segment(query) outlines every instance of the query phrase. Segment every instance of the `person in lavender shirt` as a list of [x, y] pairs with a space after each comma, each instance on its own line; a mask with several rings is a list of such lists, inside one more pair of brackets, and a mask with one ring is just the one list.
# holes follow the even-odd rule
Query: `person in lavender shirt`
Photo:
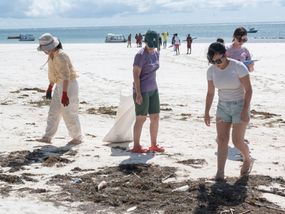
[[[157, 143], [157, 138], [159, 123], [160, 104], [159, 97], [158, 88], [156, 80], [156, 72], [159, 67], [159, 53], [156, 49], [158, 45], [158, 34], [154, 31], [149, 31], [146, 32], [144, 41], [146, 45], [137, 53], [134, 59], [133, 68], [133, 96], [135, 105], [136, 119], [134, 127], [134, 145], [131, 151], [135, 153], [145, 153], [149, 151], [158, 152], [164, 152], [164, 148], [159, 146]], [[140, 145], [140, 138], [142, 130], [143, 125], [146, 120], [148, 113], [150, 120], [150, 129], [151, 145], [148, 149], [144, 148]]]
[[248, 41], [247, 34], [247, 30], [243, 27], [240, 27], [236, 28], [233, 34], [233, 40], [231, 45], [226, 48], [227, 50], [226, 54], [227, 56], [228, 57], [242, 62], [246, 65], [249, 71], [252, 72], [254, 69], [254, 63], [251, 59], [251, 55], [247, 48], [243, 47], [243, 44], [247, 42]]

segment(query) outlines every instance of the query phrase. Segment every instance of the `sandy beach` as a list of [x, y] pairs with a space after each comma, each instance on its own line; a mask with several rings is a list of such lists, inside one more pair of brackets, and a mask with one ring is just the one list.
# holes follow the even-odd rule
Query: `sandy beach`
[[[246, 180], [239, 181], [239, 175], [241, 162], [231, 142], [226, 167], [227, 183], [217, 184], [207, 180], [216, 174], [216, 134], [214, 118], [210, 127], [205, 126], [203, 119], [205, 100], [207, 88], [206, 71], [209, 66], [206, 57], [207, 43], [193, 43], [192, 55], [186, 55], [186, 46], [184, 42], [180, 49], [181, 55], [175, 56], [171, 48], [161, 49], [160, 68], [157, 73], [161, 105], [161, 118], [158, 138], [160, 143], [167, 151], [163, 154], [149, 153], [145, 155], [132, 154], [127, 150], [132, 147], [132, 143], [108, 144], [102, 140], [113, 125], [115, 118], [115, 112], [119, 103], [120, 94], [132, 95], [132, 67], [134, 56], [139, 49], [133, 44], [133, 48], [126, 48], [127, 44], [63, 44], [64, 50], [70, 57], [79, 75], [80, 96], [80, 119], [84, 136], [84, 144], [72, 147], [66, 146], [69, 140], [67, 131], [62, 120], [58, 131], [50, 146], [34, 141], [44, 134], [49, 103], [43, 98], [48, 85], [47, 65], [40, 69], [47, 59], [46, 55], [37, 51], [35, 44], [0, 44], [0, 121], [0, 143], [0, 213], [162, 213], [211, 213], [231, 213], [230, 209], [237, 213], [285, 213], [285, 72], [285, 43], [249, 43], [245, 45], [257, 60], [254, 72], [250, 73], [253, 90], [253, 96], [251, 104], [251, 119], [246, 135], [252, 157], [255, 161], [251, 174]], [[141, 139], [144, 146], [149, 146], [148, 121], [144, 126]], [[217, 101], [217, 92], [211, 111], [211, 116], [215, 117], [215, 108]], [[173, 191], [175, 188], [189, 185], [185, 192]], [[106, 187], [98, 190], [98, 184], [103, 181], [107, 181]]]

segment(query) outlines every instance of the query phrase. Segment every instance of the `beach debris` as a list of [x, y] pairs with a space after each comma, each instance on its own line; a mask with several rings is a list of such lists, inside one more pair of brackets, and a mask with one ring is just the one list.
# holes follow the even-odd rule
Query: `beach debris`
[[[49, 156], [45, 158], [44, 159], [43, 166], [50, 167], [51, 167], [58, 163], [70, 163], [71, 161], [65, 158], [60, 157], [56, 156]], [[56, 165], [59, 166], [63, 166], [61, 165]]]
[[82, 183], [82, 179], [80, 178], [76, 178], [72, 179], [71, 183], [74, 184], [78, 184]]
[[93, 107], [88, 109], [87, 108], [87, 113], [90, 114], [103, 114], [112, 115], [116, 115], [117, 111], [113, 110], [117, 108], [116, 106], [108, 106], [110, 107], [102, 106], [104, 107], [99, 107], [98, 109]]
[[284, 213], [284, 209], [278, 208], [279, 207], [275, 207], [268, 205], [263, 205], [263, 204], [251, 201], [248, 203], [248, 204], [259, 207], [264, 207], [268, 209], [275, 210], [273, 211], [278, 211]]
[[0, 181], [1, 181], [12, 184], [22, 184], [24, 183], [20, 177], [15, 175], [1, 174], [0, 175]]
[[278, 161], [274, 161], [272, 162], [274, 165], [278, 165], [280, 163]]
[[87, 113], [90, 114], [97, 114], [97, 109], [95, 108], [89, 108], [88, 110], [87, 108]]
[[40, 93], [45, 93], [46, 91], [46, 90], [38, 88], [23, 88], [19, 90], [22, 91], [36, 91]]
[[137, 206], [134, 206], [130, 208], [126, 211], [128, 212], [131, 212], [137, 209]]
[[[187, 182], [183, 181], [179, 181], [164, 183], [162, 179], [176, 172], [176, 168], [172, 167], [166, 167], [149, 164], [120, 164], [122, 165], [111, 167], [104, 167], [93, 172], [80, 173], [80, 176], [72, 176], [73, 171], [63, 175], [53, 176], [47, 183], [61, 187], [60, 191], [52, 195], [53, 200], [60, 202], [75, 202], [80, 201], [89, 202], [98, 207], [107, 208], [116, 213], [127, 213], [127, 209], [137, 205], [137, 210], [129, 213], [138, 213], [142, 210], [146, 213], [155, 213], [158, 206], [165, 213], [177, 213], [177, 209], [181, 213], [193, 213], [194, 210], [198, 213], [213, 213], [213, 207], [218, 209], [216, 213], [227, 210], [230, 214], [230, 208], [234, 209], [236, 214], [249, 211], [254, 209], [253, 213], [268, 213], [266, 206], [279, 208], [265, 198], [264, 198], [261, 191], [254, 189], [258, 186], [262, 185], [271, 186], [272, 182], [279, 184], [281, 186], [285, 185], [284, 178], [271, 178], [270, 176], [252, 175], [246, 178], [228, 177], [226, 182], [207, 183], [204, 179], [194, 180]], [[80, 178], [84, 181], [84, 185], [65, 185], [75, 177]], [[107, 181], [106, 176], [108, 177], [108, 188], [98, 191], [98, 184], [103, 180]], [[47, 193], [46, 197], [51, 199], [51, 194]], [[262, 207], [250, 203], [260, 203]], [[173, 191], [176, 189], [185, 191]], [[161, 204], [166, 204], [162, 208]], [[141, 178], [137, 179], [136, 175]]]
[[8, 100], [8, 98], [5, 99], [0, 101], [0, 105], [10, 105], [14, 103], [12, 100]]
[[116, 115], [116, 111], [113, 109], [118, 108], [114, 106], [106, 107], [102, 106], [104, 107], [99, 107], [98, 112], [102, 114], [115, 115]]
[[100, 190], [103, 189], [107, 187], [107, 182], [103, 180], [103, 181], [100, 182], [97, 187], [99, 191]]
[[164, 178], [162, 179], [162, 183], [163, 182], [170, 178], [175, 178], [176, 176], [176, 174], [174, 173], [172, 173], [170, 174]]
[[97, 136], [93, 134], [87, 133], [86, 132], [86, 136], [89, 136], [93, 138], [96, 138]]
[[235, 209], [230, 208], [229, 210], [225, 210], [220, 212], [220, 214], [234, 214], [235, 210]]
[[37, 124], [33, 122], [28, 122], [30, 123], [24, 123], [27, 125], [33, 125], [33, 126]]
[[266, 193], [278, 195], [284, 197], [285, 197], [285, 189], [278, 188], [272, 187], [263, 186], [259, 186], [255, 188], [254, 189], [259, 191], [263, 193]]
[[70, 151], [66, 153], [66, 155], [71, 156], [76, 156], [77, 153], [79, 153], [75, 150], [70, 150]]
[[257, 111], [253, 109], [253, 110], [250, 111], [250, 113], [251, 113], [253, 117], [257, 118], [266, 119], [278, 116], [282, 116], [277, 114], [267, 112]]
[[136, 177], [141, 180], [143, 179], [134, 172], [132, 174], [136, 176], [134, 177]]
[[20, 93], [20, 90], [15, 90], [17, 91], [10, 91], [10, 93]]
[[[67, 163], [71, 162], [70, 160], [63, 158], [59, 157], [62, 155], [69, 152], [71, 148], [55, 148], [51, 147], [51, 148], [40, 149], [36, 149], [31, 152], [31, 151], [26, 150], [18, 151], [14, 151], [8, 154], [0, 154], [0, 166], [3, 167], [10, 167], [10, 172], [13, 172], [21, 170], [25, 166], [27, 166], [34, 163], [43, 163], [44, 166], [52, 166], [56, 163], [60, 162], [63, 163]], [[52, 156], [57, 156], [54, 158], [48, 158]]]
[[31, 104], [37, 107], [47, 106], [50, 105], [51, 101], [51, 100], [44, 99], [42, 100], [34, 101], [30, 101], [29, 104]]
[[190, 186], [189, 185], [185, 185], [180, 187], [179, 187], [172, 190], [172, 192], [185, 192], [189, 190], [190, 188]]
[[181, 113], [180, 117], [181, 115], [182, 117], [181, 116], [180, 120], [184, 120], [184, 121], [190, 118], [191, 116], [191, 114], [189, 113]]
[[176, 163], [180, 163], [185, 165], [189, 165], [194, 168], [202, 168], [204, 164], [208, 164], [207, 163], [205, 159], [190, 159], [186, 160], [179, 161]]
[[191, 115], [191, 113], [181, 113], [181, 116], [185, 116], [190, 117]]
[[191, 114], [189, 113], [182, 113], [179, 115], [183, 117], [180, 118], [180, 120], [184, 120], [184, 121], [190, 118], [191, 116]]
[[171, 108], [160, 108], [161, 111], [173, 111], [173, 109]]

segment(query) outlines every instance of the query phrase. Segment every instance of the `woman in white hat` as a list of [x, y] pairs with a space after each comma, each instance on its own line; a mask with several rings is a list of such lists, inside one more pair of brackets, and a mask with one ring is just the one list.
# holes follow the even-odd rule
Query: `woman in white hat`
[[[55, 37], [49, 33], [46, 33], [39, 37], [39, 42], [38, 51], [42, 51], [48, 55], [48, 71], [49, 85], [46, 94], [46, 98], [51, 100], [51, 102], [47, 120], [47, 125], [46, 130], [44, 136], [40, 139], [38, 141], [47, 143], [51, 143], [51, 139], [55, 134], [58, 128], [59, 122], [62, 116], [64, 121], [70, 135], [72, 139], [69, 143], [74, 144], [78, 144], [82, 142], [81, 128], [78, 113], [79, 106], [78, 89], [77, 76], [72, 64], [67, 54], [62, 51], [62, 45], [60, 41]], [[53, 96], [51, 96], [54, 85], [55, 85]]]

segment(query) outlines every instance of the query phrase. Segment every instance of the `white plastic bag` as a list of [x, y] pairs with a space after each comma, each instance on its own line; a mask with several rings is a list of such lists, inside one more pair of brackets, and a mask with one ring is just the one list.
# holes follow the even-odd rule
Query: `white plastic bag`
[[133, 141], [133, 137], [132, 132], [133, 124], [135, 120], [135, 107], [134, 103], [133, 98], [132, 96], [128, 96], [120, 95], [120, 102], [116, 116], [115, 123], [111, 129], [106, 135], [103, 140], [105, 142], [115, 143], [124, 142], [128, 142]]

